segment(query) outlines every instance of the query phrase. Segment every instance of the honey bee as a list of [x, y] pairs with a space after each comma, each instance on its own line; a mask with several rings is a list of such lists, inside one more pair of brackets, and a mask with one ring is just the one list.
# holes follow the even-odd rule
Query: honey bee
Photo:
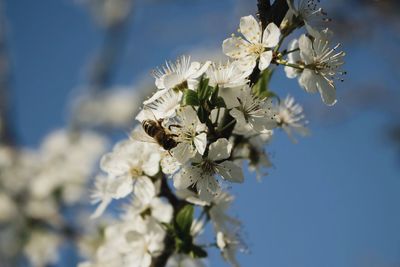
[[158, 120], [152, 120], [148, 119], [143, 121], [142, 122], [142, 126], [146, 134], [151, 137], [161, 146], [166, 150], [170, 150], [176, 147], [178, 143], [174, 138], [178, 135], [167, 132], [167, 131], [162, 125], [162, 119]]

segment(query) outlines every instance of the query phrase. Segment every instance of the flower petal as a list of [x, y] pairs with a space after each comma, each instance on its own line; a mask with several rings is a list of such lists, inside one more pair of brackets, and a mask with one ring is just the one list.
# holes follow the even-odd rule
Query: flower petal
[[194, 138], [194, 143], [197, 150], [201, 155], [203, 155], [205, 151], [207, 143], [207, 135], [206, 133], [202, 133], [198, 135]]
[[313, 54], [313, 49], [311, 40], [304, 34], [299, 38], [299, 42], [300, 54], [302, 59], [306, 64], [310, 64], [314, 62]]
[[247, 16], [243, 17], [240, 20], [240, 31], [247, 40], [252, 43], [260, 43], [261, 41], [261, 27], [260, 25], [252, 15]]
[[309, 93], [314, 93], [318, 91], [316, 80], [316, 75], [312, 70], [306, 69], [302, 72], [302, 73], [298, 80], [301, 87], [307, 91]]
[[184, 166], [180, 171], [173, 176], [173, 183], [175, 188], [179, 190], [180, 189], [185, 189], [191, 185], [197, 182], [200, 177], [200, 173], [198, 169], [198, 168], [191, 166]]
[[237, 37], [230, 37], [232, 38], [225, 39], [222, 46], [223, 48], [223, 53], [228, 56], [232, 58], [237, 59], [244, 57], [248, 55], [247, 51], [247, 47], [249, 43], [242, 39]]
[[148, 204], [154, 198], [156, 194], [156, 190], [154, 185], [152, 181], [148, 177], [144, 176], [139, 176], [141, 177], [136, 178], [136, 180], [134, 188], [134, 193], [137, 198], [144, 204]]
[[273, 55], [272, 51], [265, 51], [267, 52], [263, 52], [260, 57], [259, 68], [262, 71], [266, 69], [270, 64], [272, 60]]
[[337, 102], [336, 97], [336, 91], [333, 85], [331, 84], [321, 76], [319, 75], [318, 74], [317, 85], [318, 89], [321, 95], [321, 97], [323, 101], [326, 105], [331, 106], [333, 105]]
[[215, 142], [210, 145], [209, 149], [208, 158], [211, 160], [216, 161], [225, 159], [229, 157], [232, 149], [232, 145], [228, 140], [224, 138], [220, 138]]
[[269, 23], [263, 33], [263, 38], [262, 42], [264, 47], [272, 48], [278, 45], [280, 38], [281, 34], [280, 30], [276, 25], [275, 23]]
[[245, 180], [243, 175], [242, 168], [237, 165], [231, 161], [225, 161], [217, 165], [216, 169], [218, 174], [220, 175], [226, 180], [231, 181], [229, 182], [241, 183]]

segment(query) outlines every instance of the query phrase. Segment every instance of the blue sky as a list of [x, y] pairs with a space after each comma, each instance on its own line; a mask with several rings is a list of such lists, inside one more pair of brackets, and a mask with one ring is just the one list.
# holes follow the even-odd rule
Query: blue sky
[[[252, 253], [239, 256], [242, 266], [255, 267], [271, 266], [276, 267], [375, 267], [398, 266], [400, 262], [400, 164], [397, 150], [385, 138], [385, 129], [396, 118], [380, 107], [390, 105], [385, 102], [375, 106], [373, 101], [370, 109], [364, 109], [345, 98], [351, 95], [353, 101], [358, 96], [349, 94], [356, 87], [374, 85], [385, 87], [391, 92], [397, 88], [399, 70], [391, 66], [387, 58], [379, 53], [381, 41], [390, 38], [392, 44], [398, 44], [399, 36], [393, 36], [389, 30], [369, 35], [364, 41], [342, 40], [348, 54], [346, 68], [349, 72], [344, 83], [338, 85], [338, 105], [331, 108], [324, 107], [318, 95], [306, 95], [294, 81], [288, 81], [281, 73], [274, 77], [273, 86], [280, 95], [290, 93], [306, 104], [312, 135], [295, 145], [290, 142], [283, 132], [278, 131], [269, 149], [274, 167], [260, 184], [250, 173], [243, 186], [234, 185], [232, 190], [237, 196], [232, 212], [244, 222], [244, 237]], [[8, 39], [13, 71], [12, 93], [16, 126], [20, 144], [36, 147], [47, 132], [66, 124], [68, 103], [74, 90], [84, 82], [87, 64], [102, 41], [103, 35], [83, 9], [76, 6], [72, 0], [5, 0], [8, 23]], [[117, 84], [134, 84], [149, 76], [151, 69], [181, 54], [200, 49], [209, 50], [219, 49], [223, 40], [236, 30], [240, 17], [255, 11], [255, 7], [244, 1], [231, 0], [155, 1], [138, 0], [130, 23], [129, 36], [124, 54], [119, 63], [113, 82]], [[210, 266], [224, 266], [217, 252], [212, 252], [210, 260]], [[343, 110], [347, 116], [338, 118], [335, 114], [343, 114]]]

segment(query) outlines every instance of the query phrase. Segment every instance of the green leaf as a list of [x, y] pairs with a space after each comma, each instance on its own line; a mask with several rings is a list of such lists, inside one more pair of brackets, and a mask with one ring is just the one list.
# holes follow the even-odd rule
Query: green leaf
[[184, 91], [182, 103], [185, 107], [185, 105], [195, 106], [199, 106], [200, 104], [197, 92], [189, 89], [187, 89]]
[[190, 235], [190, 229], [192, 224], [193, 218], [194, 209], [192, 205], [186, 205], [179, 211], [176, 217], [176, 223], [181, 233]]
[[252, 89], [253, 94], [259, 97], [263, 97], [265, 94], [265, 93], [269, 91], [269, 83], [271, 79], [273, 72], [273, 70], [269, 69], [265, 69], [261, 74], [259, 79]]

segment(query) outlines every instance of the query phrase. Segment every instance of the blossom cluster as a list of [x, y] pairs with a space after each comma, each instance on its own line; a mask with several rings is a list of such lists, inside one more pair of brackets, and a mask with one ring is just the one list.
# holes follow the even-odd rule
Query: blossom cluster
[[17, 266], [22, 255], [27, 259], [31, 266], [40, 267], [55, 263], [58, 259], [60, 246], [65, 240], [73, 237], [74, 233], [63, 213], [67, 209], [82, 203], [89, 178], [99, 157], [105, 150], [106, 142], [104, 138], [92, 132], [83, 132], [78, 135], [71, 135], [67, 130], [56, 130], [47, 136], [37, 150], [19, 149], [6, 145], [0, 144], [0, 257], [2, 266]]
[[[155, 84], [157, 91], [143, 103], [143, 108], [135, 118], [138, 122], [128, 139], [121, 141], [114, 146], [113, 150], [102, 157], [100, 165], [102, 173], [98, 175], [92, 195], [93, 204], [99, 203], [92, 217], [100, 217], [112, 201], [130, 197], [132, 201], [123, 208], [123, 214], [119, 220], [105, 227], [103, 235], [99, 239], [92, 259], [80, 264], [81, 267], [108, 266], [203, 266], [209, 244], [201, 241], [201, 234], [210, 221], [216, 234], [210, 245], [219, 249], [224, 259], [233, 266], [239, 266], [235, 253], [246, 248], [240, 236], [241, 222], [227, 213], [234, 199], [228, 190], [231, 185], [243, 183], [245, 179], [242, 169], [246, 166], [260, 177], [271, 164], [264, 146], [270, 142], [275, 130], [281, 128], [295, 141], [294, 134], [307, 135], [308, 131], [302, 107], [290, 95], [283, 99], [270, 89], [269, 83], [273, 75], [273, 71], [282, 65], [288, 78], [298, 78], [299, 86], [309, 93], [319, 93], [325, 105], [333, 105], [336, 101], [335, 79], [341, 80], [344, 52], [338, 50], [340, 45], [330, 46], [331, 32], [316, 22], [327, 22], [325, 12], [311, 1], [288, 1], [289, 10], [279, 26], [272, 22], [264, 25], [251, 15], [240, 18], [239, 31], [241, 36], [233, 36], [223, 41], [222, 50], [228, 58], [225, 62], [197, 62], [183, 55], [174, 62], [169, 62], [154, 71]], [[303, 27], [307, 30], [298, 38], [287, 40], [290, 35]], [[289, 48], [282, 48], [286, 41]]]

